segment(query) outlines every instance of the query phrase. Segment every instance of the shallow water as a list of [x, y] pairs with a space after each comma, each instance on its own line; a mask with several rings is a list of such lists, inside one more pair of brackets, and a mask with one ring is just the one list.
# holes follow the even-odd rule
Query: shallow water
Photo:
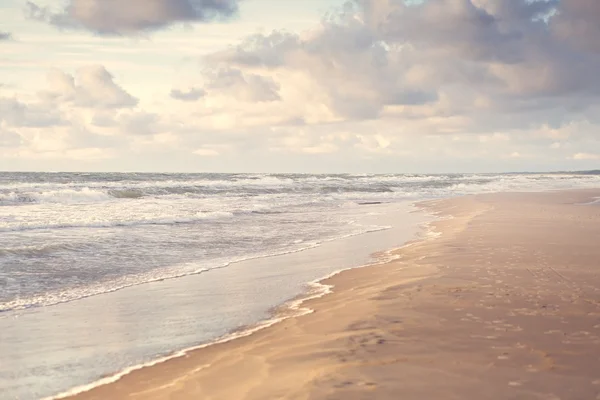
[[413, 209], [406, 203], [370, 206], [364, 223], [391, 224], [393, 228], [327, 242], [308, 250], [278, 256], [248, 260], [204, 273], [130, 287], [119, 291], [52, 306], [13, 311], [0, 316], [0, 336], [3, 359], [15, 361], [0, 364], [0, 385], [6, 398], [32, 399], [53, 395], [82, 384], [93, 382], [104, 376], [134, 365], [147, 362], [177, 350], [212, 341], [241, 326], [251, 326], [261, 320], [270, 318], [272, 309], [307, 290], [307, 283], [341, 269], [363, 265], [374, 261], [370, 255], [380, 249], [397, 247], [414, 236], [417, 224], [425, 220], [424, 215], [408, 212]]

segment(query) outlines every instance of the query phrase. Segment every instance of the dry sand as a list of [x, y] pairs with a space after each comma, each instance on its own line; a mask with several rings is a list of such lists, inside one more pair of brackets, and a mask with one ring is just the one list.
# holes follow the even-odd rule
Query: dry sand
[[316, 312], [284, 321], [252, 335], [199, 350], [158, 365], [138, 370], [113, 383], [74, 397], [78, 399], [360, 399], [600, 399], [600, 206], [576, 205], [600, 195], [600, 189], [549, 193], [481, 195], [427, 203], [424, 207], [451, 218], [433, 224], [442, 235], [434, 239], [417, 242], [398, 251], [400, 259], [386, 265], [345, 271], [325, 282], [336, 286], [333, 293], [305, 304]]

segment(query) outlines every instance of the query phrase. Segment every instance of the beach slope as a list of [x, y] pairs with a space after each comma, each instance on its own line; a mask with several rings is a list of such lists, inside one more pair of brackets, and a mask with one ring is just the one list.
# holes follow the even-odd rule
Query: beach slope
[[412, 243], [397, 251], [398, 259], [388, 264], [346, 271], [323, 282], [334, 286], [333, 293], [304, 303], [315, 312], [289, 319], [251, 335], [198, 350], [160, 364], [132, 372], [116, 382], [76, 395], [75, 399], [395, 399], [600, 399], [600, 205], [583, 205], [600, 195], [600, 189], [557, 192], [488, 194], [422, 203], [422, 207], [443, 217], [432, 225], [441, 235]]

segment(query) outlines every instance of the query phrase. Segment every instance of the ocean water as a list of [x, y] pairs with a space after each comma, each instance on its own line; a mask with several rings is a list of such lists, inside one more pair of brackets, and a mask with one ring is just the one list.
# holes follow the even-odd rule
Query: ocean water
[[421, 219], [410, 213], [412, 201], [475, 193], [517, 190], [524, 191], [593, 187], [600, 185], [600, 174], [309, 175], [277, 174], [212, 174], [0, 173], [0, 399], [34, 399], [52, 396], [119, 371], [183, 349], [210, 342], [243, 326], [250, 326], [269, 317], [273, 308], [306, 290], [307, 283], [340, 269], [362, 265], [373, 261], [372, 252], [398, 246], [412, 238]]

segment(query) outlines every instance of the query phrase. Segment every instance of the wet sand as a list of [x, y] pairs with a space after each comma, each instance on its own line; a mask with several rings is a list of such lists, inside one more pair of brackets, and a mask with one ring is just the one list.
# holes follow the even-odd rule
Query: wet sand
[[299, 317], [291, 318], [249, 336], [190, 352], [185, 356], [133, 372], [118, 381], [73, 397], [77, 399], [449, 399], [600, 399], [600, 205], [579, 205], [600, 196], [600, 189], [559, 192], [480, 195], [425, 203], [422, 207], [447, 218], [433, 224], [440, 237], [413, 243], [397, 251], [399, 260], [383, 265], [345, 271], [323, 282], [334, 286], [332, 294], [304, 303], [315, 312]]

